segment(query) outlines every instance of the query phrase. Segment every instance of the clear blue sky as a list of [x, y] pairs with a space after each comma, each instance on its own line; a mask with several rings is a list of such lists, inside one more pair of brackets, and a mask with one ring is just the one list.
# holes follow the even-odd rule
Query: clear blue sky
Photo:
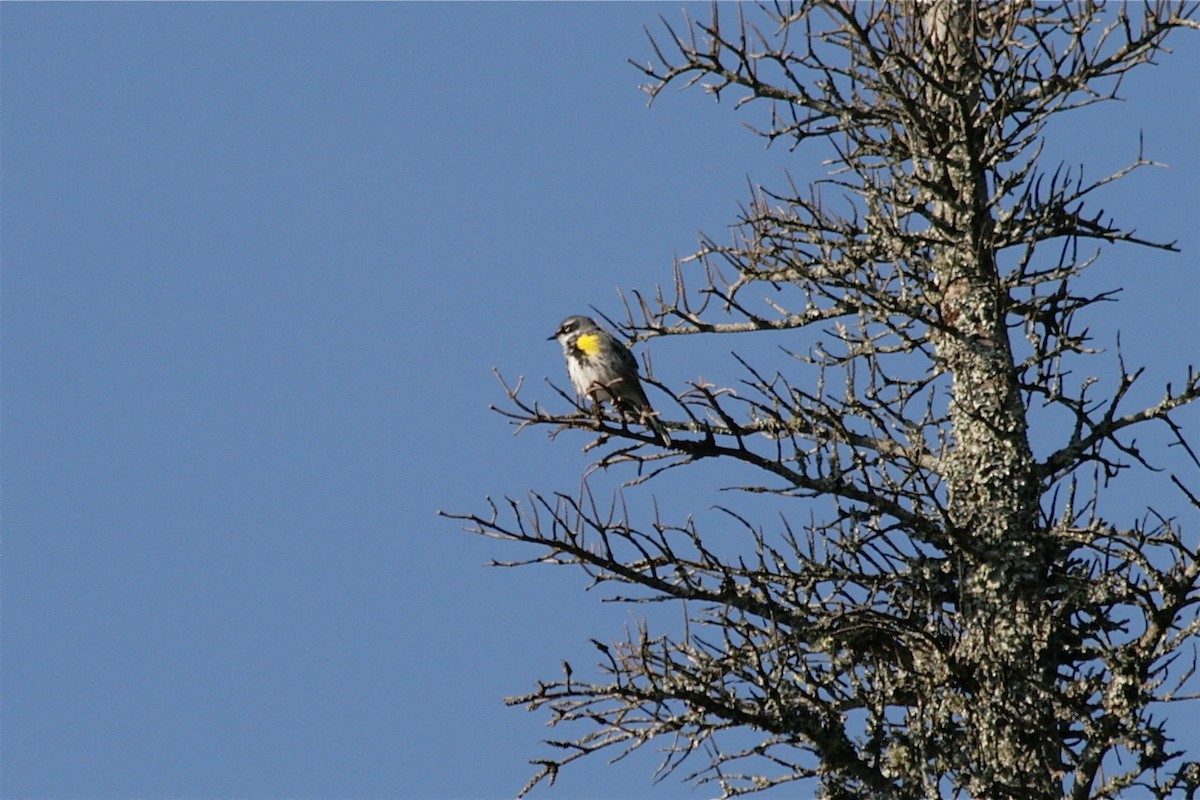
[[[510, 797], [530, 776], [545, 718], [503, 706], [501, 697], [526, 691], [568, 657], [582, 677], [595, 659], [588, 638], [621, 639], [631, 609], [599, 603], [579, 575], [554, 569], [487, 570], [484, 561], [530, 554], [466, 535], [434, 512], [482, 510], [484, 496], [577, 487], [584, 436], [518, 436], [486, 407], [504, 399], [490, 369], [529, 378], [534, 396], [554, 402], [543, 376], [565, 383], [557, 344], [545, 340], [562, 317], [594, 306], [619, 314], [615, 290], [670, 282], [672, 256], [692, 251], [697, 229], [722, 237], [751, 181], [781, 186], [784, 165], [802, 182], [821, 174], [813, 153], [769, 150], [742, 128], [732, 105], [673, 90], [649, 111], [628, 58], [650, 58], [642, 30], [661, 12], [677, 20], [680, 4], [30, 4], [0, 3], [2, 102], [3, 477], [0, 795], [31, 798]], [[1198, 52], [1195, 37], [1179, 36], [1178, 53], [1127, 82], [1129, 102], [1079, 114], [1049, 150], [1100, 173], [1132, 159], [1142, 130], [1148, 155], [1172, 167], [1145, 171], [1103, 195], [1102, 204], [1147, 235], [1180, 240], [1183, 256], [1114, 248], [1096, 271], [1101, 286], [1125, 286], [1124, 301], [1092, 319], [1097, 332], [1119, 327], [1128, 359], [1148, 364], [1147, 401], [1197, 348]], [[568, 771], [541, 797], [680, 797], [689, 791], [672, 777], [652, 788], [649, 754], [609, 768], [601, 758]], [[738, 374], [729, 352], [740, 339], [654, 342], [656, 369], [669, 382]], [[674, 484], [673, 506], [702, 512], [714, 502], [706, 482]], [[1162, 483], [1129, 483], [1128, 496], [1186, 515]]]

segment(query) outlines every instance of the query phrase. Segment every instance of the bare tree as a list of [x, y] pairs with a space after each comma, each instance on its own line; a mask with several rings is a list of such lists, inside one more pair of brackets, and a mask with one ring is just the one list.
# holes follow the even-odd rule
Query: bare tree
[[[789, 499], [777, 523], [726, 509], [746, 546], [731, 554], [727, 526], [720, 547], [693, 521], [633, 520], [621, 501], [601, 502], [590, 494], [531, 494], [461, 518], [478, 534], [540, 546], [534, 562], [574, 565], [631, 601], [670, 600], [685, 604], [687, 625], [671, 635], [642, 627], [623, 642], [597, 645], [601, 678], [591, 683], [570, 672], [508, 702], [549, 710], [553, 724], [577, 723], [583, 734], [557, 740], [530, 787], [580, 757], [659, 743], [667, 772], [689, 761], [685, 775], [734, 796], [808, 778], [828, 798], [1104, 798], [1136, 786], [1158, 798], [1200, 787], [1200, 765], [1183, 757], [1151, 704], [1182, 700], [1199, 626], [1200, 563], [1173, 520], [1147, 513], [1128, 525], [1100, 517], [1097, 500], [1124, 471], [1154, 466], [1128, 436], [1135, 426], [1158, 423], [1199, 467], [1171, 412], [1200, 397], [1200, 378], [1191, 366], [1151, 407], [1129, 407], [1128, 393], [1141, 373], [1119, 361], [1120, 383], [1105, 396], [1083, 370], [1095, 354], [1080, 315], [1113, 294], [1082, 292], [1079, 279], [1105, 243], [1175, 249], [1137, 236], [1090, 203], [1095, 190], [1150, 162], [1143, 158], [1094, 183], [1040, 157], [1047, 124], [1058, 114], [1116, 97], [1124, 74], [1155, 59], [1173, 28], [1194, 28], [1193, 7], [1162, 3], [1106, 8], [1097, 3], [919, 0], [893, 3], [808, 2], [712, 8], [711, 18], [651, 37], [657, 61], [642, 66], [651, 97], [680, 82], [770, 107], [759, 135], [797, 147], [815, 139], [834, 152], [829, 177], [805, 189], [755, 190], [729, 244], [705, 237], [697, 254], [677, 264], [673, 290], [634, 298], [624, 328], [637, 338], [754, 333], [793, 348], [801, 329], [821, 329], [829, 343], [790, 354], [789, 365], [771, 372], [744, 360], [745, 381], [731, 388], [695, 381], [664, 414], [676, 441], [663, 450], [652, 433], [587, 410], [527, 401], [519, 385], [508, 388], [507, 415], [518, 424], [594, 430], [595, 468], [631, 468], [633, 492], [663, 472], [718, 458], [763, 476], [737, 488]], [[1036, 415], [1061, 420], [1048, 456], [1034, 457], [1029, 428]], [[1168, 476], [1190, 504], [1198, 506], [1193, 476]], [[751, 287], [770, 289], [766, 304], [751, 296]]]

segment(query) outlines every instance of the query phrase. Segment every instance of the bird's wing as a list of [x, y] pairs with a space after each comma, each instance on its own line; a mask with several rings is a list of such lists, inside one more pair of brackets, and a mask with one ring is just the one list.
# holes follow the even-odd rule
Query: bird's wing
[[628, 348], [618, 340], [614, 339], [614, 343], [623, 367], [627, 369], [634, 374], [638, 374], [638, 363], [635, 357]]

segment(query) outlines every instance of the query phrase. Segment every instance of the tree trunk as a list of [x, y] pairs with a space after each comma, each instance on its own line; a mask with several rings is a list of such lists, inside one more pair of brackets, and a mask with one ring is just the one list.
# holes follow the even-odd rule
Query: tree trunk
[[1026, 410], [1017, 385], [1017, 372], [1005, 322], [1005, 303], [990, 235], [993, 228], [986, 177], [976, 166], [984, 132], [976, 127], [980, 76], [974, 55], [975, 6], [955, 0], [931, 0], [924, 10], [927, 64], [933, 79], [927, 89], [926, 135], [945, 139], [920, 142], [917, 152], [943, 154], [937, 161], [922, 159], [939, 191], [933, 207], [938, 248], [933, 260], [934, 280], [940, 300], [940, 325], [930, 336], [941, 362], [954, 378], [950, 411], [954, 442], [944, 470], [959, 575], [963, 629], [952, 662], [961, 673], [960, 715], [979, 768], [969, 784], [975, 798], [1049, 798], [1061, 795], [1058, 745], [1045, 733], [1054, 729], [1052, 705], [1044, 696], [1054, 680], [1044, 657], [1049, 630], [1048, 604], [1044, 602], [1049, 550], [1045, 535], [1037, 530], [1039, 487], [1026, 430]]

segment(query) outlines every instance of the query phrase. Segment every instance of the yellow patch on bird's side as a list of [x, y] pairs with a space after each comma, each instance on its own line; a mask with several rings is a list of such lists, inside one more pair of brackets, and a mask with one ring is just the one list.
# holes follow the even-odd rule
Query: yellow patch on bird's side
[[576, 338], [575, 346], [586, 355], [590, 357], [596, 356], [599, 352], [601, 348], [601, 336], [594, 334], [583, 334]]

